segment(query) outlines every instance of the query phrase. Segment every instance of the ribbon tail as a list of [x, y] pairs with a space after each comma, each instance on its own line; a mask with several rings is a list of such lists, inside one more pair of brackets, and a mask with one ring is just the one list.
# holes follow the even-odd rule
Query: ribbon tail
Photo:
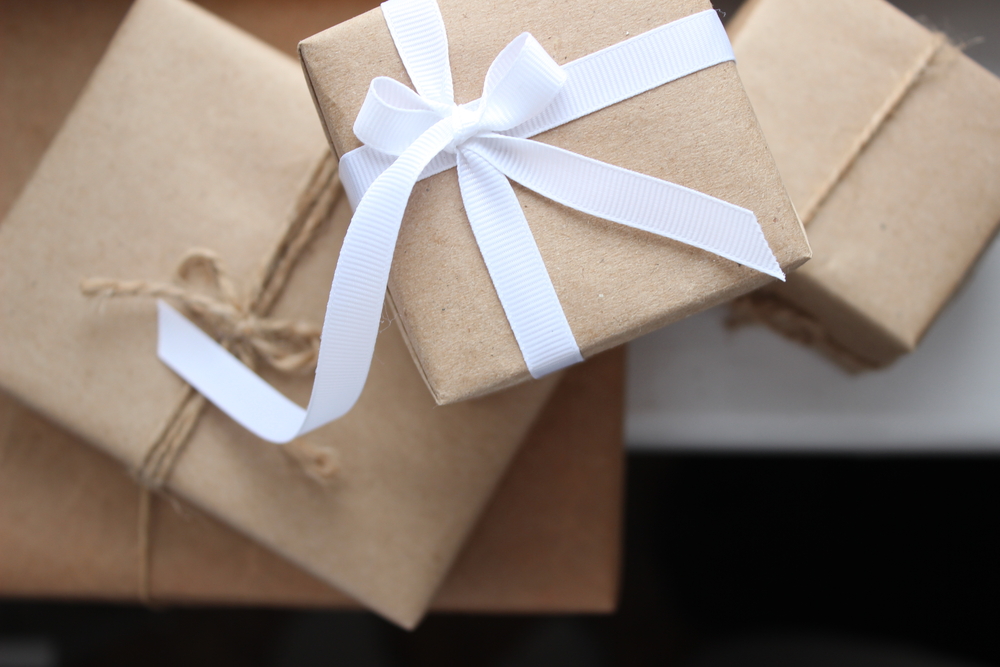
[[274, 442], [286, 439], [289, 432], [297, 432], [304, 420], [306, 411], [288, 399], [252, 371], [223, 347], [166, 302], [158, 300], [158, 356], [164, 363], [229, 416], [263, 439]]
[[478, 154], [511, 179], [547, 198], [588, 214], [685, 243], [783, 280], [784, 274], [765, 237], [753, 212], [689, 188], [602, 162], [536, 141], [493, 134], [472, 140], [464, 150]]
[[538, 378], [583, 360], [525, 216], [507, 178], [477, 154], [460, 151], [458, 157], [458, 174], [463, 201], [473, 232], [503, 308], [529, 371], [533, 377]]
[[312, 394], [306, 411], [295, 405], [169, 306], [160, 304], [158, 352], [161, 360], [231, 418], [262, 439], [282, 444], [343, 416], [357, 402], [365, 383], [373, 356], [393, 254], [402, 218], [412, 189], [424, 168], [452, 139], [449, 119], [436, 123], [372, 183], [369, 195], [362, 198], [352, 219], [340, 253], [325, 316]]

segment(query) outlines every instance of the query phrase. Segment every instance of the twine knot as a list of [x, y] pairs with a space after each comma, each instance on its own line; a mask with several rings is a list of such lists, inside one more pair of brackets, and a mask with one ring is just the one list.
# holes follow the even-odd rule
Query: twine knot
[[307, 370], [315, 365], [319, 348], [320, 328], [306, 323], [256, 315], [250, 306], [250, 300], [240, 295], [224, 261], [215, 252], [197, 247], [185, 253], [175, 273], [181, 282], [191, 283], [197, 272], [207, 279], [209, 289], [204, 291], [169, 283], [93, 278], [82, 281], [81, 290], [85, 295], [107, 297], [141, 296], [167, 299], [180, 307], [249, 367], [259, 360], [280, 371], [289, 373]]
[[[198, 270], [208, 278], [209, 292], [190, 289], [170, 283], [94, 278], [82, 280], [81, 289], [85, 295], [111, 297], [138, 296], [168, 299], [189, 314], [252, 369], [260, 359], [280, 371], [298, 371], [312, 366], [317, 359], [320, 330], [312, 325], [267, 317], [287, 282], [294, 267], [344, 193], [338, 174], [337, 160], [329, 150], [316, 166], [305, 189], [299, 195], [283, 236], [245, 296], [241, 298], [223, 260], [211, 250], [194, 249], [185, 253], [176, 271], [181, 281], [188, 282]], [[135, 470], [135, 477], [145, 489], [158, 490], [163, 488], [185, 446], [206, 404], [205, 398], [187, 384], [182, 397]], [[330, 475], [336, 475], [336, 464], [316, 468]]]
[[[186, 252], [177, 269], [179, 279], [187, 283], [198, 270], [208, 278], [209, 292], [197, 291], [169, 283], [94, 278], [83, 280], [80, 286], [84, 295], [110, 297], [135, 296], [165, 298], [184, 310], [252, 369], [260, 359], [281, 372], [301, 371], [315, 364], [318, 353], [320, 330], [312, 325], [267, 317], [286, 284], [295, 265], [331, 214], [344, 192], [339, 176], [337, 159], [328, 150], [316, 166], [305, 188], [298, 197], [282, 237], [257, 279], [242, 299], [222, 259], [211, 250], [195, 249]], [[134, 473], [141, 487], [138, 517], [138, 586], [140, 599], [148, 603], [151, 599], [151, 550], [152, 492], [163, 489], [206, 404], [206, 399], [189, 385], [185, 385], [183, 394], [174, 410], [145, 453]], [[324, 483], [330, 483], [340, 471], [336, 453], [316, 445], [283, 449], [296, 457], [307, 475]]]

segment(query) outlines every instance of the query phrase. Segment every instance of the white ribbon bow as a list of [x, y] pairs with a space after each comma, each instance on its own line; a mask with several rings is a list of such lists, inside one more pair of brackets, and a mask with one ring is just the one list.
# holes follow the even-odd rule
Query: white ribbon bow
[[475, 237], [529, 371], [535, 378], [583, 360], [509, 179], [573, 209], [689, 244], [779, 278], [784, 276], [752, 212], [696, 191], [527, 138], [704, 68], [733, 59], [731, 45], [714, 10], [691, 15], [560, 67], [530, 34], [521, 34], [500, 53], [487, 72], [482, 98], [466, 104], [455, 104], [444, 24], [435, 0], [388, 0], [381, 10], [416, 92], [385, 76], [373, 80], [353, 130], [365, 146], [342, 156], [341, 175], [355, 212], [340, 254], [325, 319], [313, 393], [307, 411], [289, 401], [166, 304], [160, 303], [160, 358], [233, 419], [267, 441], [285, 442], [342, 416], [354, 405], [365, 383], [372, 358], [394, 248], [409, 196], [416, 181], [457, 165], [463, 201]]

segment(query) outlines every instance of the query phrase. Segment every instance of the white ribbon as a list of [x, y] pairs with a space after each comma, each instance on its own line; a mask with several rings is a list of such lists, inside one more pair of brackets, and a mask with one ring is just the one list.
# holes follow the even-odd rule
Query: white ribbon
[[381, 6], [389, 31], [417, 92], [385, 76], [373, 80], [353, 130], [365, 146], [343, 156], [340, 166], [342, 179], [355, 212], [340, 254], [325, 318], [313, 392], [306, 411], [289, 401], [171, 307], [159, 304], [159, 356], [164, 362], [233, 419], [264, 440], [286, 442], [346, 414], [360, 396], [371, 363], [392, 257], [405, 208], [416, 181], [456, 166], [466, 212], [484, 260], [529, 371], [535, 378], [583, 360], [509, 179], [582, 212], [692, 245], [782, 279], [782, 272], [752, 212], [702, 193], [527, 138], [707, 67], [733, 59], [731, 46], [716, 13], [710, 10], [689, 16], [560, 67], [530, 34], [519, 35], [499, 55], [488, 70], [481, 99], [455, 105], [445, 29], [436, 0], [390, 0]]

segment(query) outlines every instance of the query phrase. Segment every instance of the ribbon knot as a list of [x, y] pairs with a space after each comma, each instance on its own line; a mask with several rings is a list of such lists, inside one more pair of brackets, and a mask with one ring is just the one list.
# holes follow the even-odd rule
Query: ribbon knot
[[482, 121], [482, 114], [456, 105], [451, 116], [453, 138], [445, 150], [452, 153], [456, 153], [465, 142], [484, 131], [484, 127]]

